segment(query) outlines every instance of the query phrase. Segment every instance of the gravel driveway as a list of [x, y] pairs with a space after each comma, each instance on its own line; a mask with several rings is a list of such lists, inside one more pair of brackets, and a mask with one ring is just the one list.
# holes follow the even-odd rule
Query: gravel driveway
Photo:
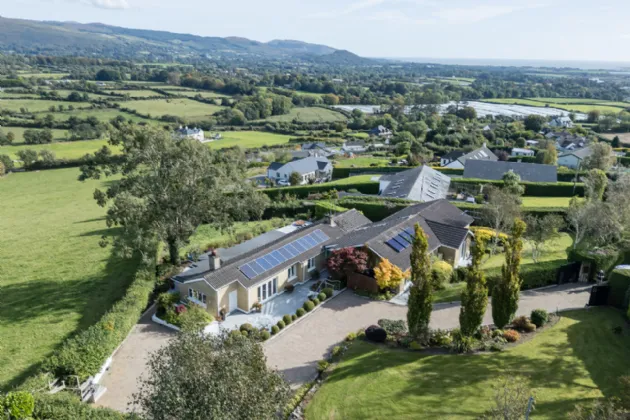
[[[316, 312], [292, 326], [281, 334], [264, 345], [269, 365], [277, 368], [295, 388], [316, 377], [317, 362], [325, 358], [333, 346], [343, 340], [347, 334], [375, 323], [381, 318], [406, 319], [407, 307], [386, 302], [371, 301], [358, 296], [350, 291], [345, 291], [337, 297], [325, 303]], [[541, 308], [549, 311], [582, 308], [587, 304], [591, 286], [570, 284], [556, 287], [522, 292], [520, 297], [518, 315], [529, 315], [533, 309]], [[431, 327], [444, 329], [458, 327], [460, 306], [458, 303], [435, 305], [431, 319]], [[492, 324], [491, 309], [489, 304], [484, 320], [485, 324]]]

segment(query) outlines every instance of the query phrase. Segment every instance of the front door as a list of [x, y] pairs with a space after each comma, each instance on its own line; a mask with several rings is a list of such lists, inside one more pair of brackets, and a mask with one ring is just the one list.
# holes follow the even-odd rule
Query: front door
[[229, 293], [229, 311], [230, 313], [236, 310], [237, 308], [238, 292], [239, 291], [235, 290]]

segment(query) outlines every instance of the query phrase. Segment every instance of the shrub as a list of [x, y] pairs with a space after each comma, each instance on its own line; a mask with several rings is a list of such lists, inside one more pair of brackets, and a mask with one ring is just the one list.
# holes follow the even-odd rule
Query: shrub
[[356, 334], [356, 338], [361, 339], [365, 339], [366, 337], [365, 331], [360, 331], [360, 332]]
[[503, 338], [508, 342], [512, 343], [517, 342], [520, 338], [520, 334], [515, 330], [505, 330], [503, 334]]
[[472, 352], [474, 343], [474, 338], [469, 336], [464, 335], [459, 329], [456, 329], [451, 332], [452, 338], [452, 347], [454, 352], [461, 353], [468, 353]]
[[495, 342], [493, 342], [490, 347], [490, 350], [494, 352], [498, 352], [503, 351], [503, 345], [499, 343]]
[[382, 328], [376, 325], [372, 325], [365, 330], [366, 338], [371, 341], [376, 342], [382, 343], [386, 341], [387, 336], [387, 332]]
[[611, 305], [625, 310], [628, 306], [628, 302], [626, 300], [626, 296], [630, 288], [630, 270], [624, 269], [615, 269], [609, 277], [609, 285], [610, 287], [608, 303]]
[[431, 331], [430, 343], [435, 346], [445, 347], [452, 345], [453, 339], [450, 332], [445, 330], [438, 330]]
[[342, 354], [342, 350], [341, 346], [334, 346], [331, 352], [332, 357], [336, 357]]
[[180, 293], [170, 293], [166, 292], [158, 295], [156, 302], [156, 315], [161, 318], [165, 314], [166, 310], [172, 308], [176, 303], [180, 301], [181, 298]]
[[450, 278], [451, 283], [458, 283], [466, 281], [467, 269], [467, 267], [459, 267], [455, 269], [454, 269], [452, 273], [451, 280]]
[[542, 309], [536, 309], [532, 311], [530, 316], [532, 323], [536, 325], [536, 327], [540, 328], [541, 327], [548, 322], [548, 314], [546, 310]]
[[312, 301], [315, 306], [320, 304], [320, 300], [317, 298], [313, 298]]
[[492, 331], [492, 337], [494, 338], [499, 337], [503, 337], [504, 331], [500, 329], [496, 329]]
[[327, 295], [322, 292], [320, 294], [319, 292], [317, 299], [321, 302], [323, 302], [327, 297]]
[[249, 337], [249, 334], [251, 334], [247, 331], [240, 331], [241, 335], [244, 337]]
[[35, 401], [33, 396], [31, 393], [24, 391], [18, 391], [14, 392], [11, 392], [6, 395], [3, 402], [4, 410], [9, 414], [9, 418], [22, 419], [30, 418], [33, 413]]
[[[560, 260], [545, 261], [529, 264], [520, 265], [519, 274], [522, 280], [521, 290], [525, 290], [540, 287], [557, 284], [557, 271], [563, 266], [567, 264], [567, 260], [559, 259]], [[501, 277], [501, 267], [485, 270], [487, 283], [490, 291]]]
[[326, 371], [330, 365], [330, 363], [329, 362], [325, 360], [322, 360], [318, 362], [318, 368], [317, 366], [318, 372], [322, 373]]
[[334, 292], [334, 290], [332, 288], [328, 287], [323, 289], [322, 288], [322, 293], [325, 294], [326, 298], [329, 298], [333, 296]]
[[271, 334], [274, 335], [278, 333], [279, 333], [280, 329], [277, 325], [273, 325], [271, 328]]
[[405, 321], [401, 320], [381, 319], [376, 323], [386, 331], [388, 335], [401, 336], [407, 332]]
[[269, 331], [265, 330], [264, 330], [260, 332], [260, 337], [262, 341], [265, 341], [269, 339], [271, 335]]
[[519, 316], [514, 319], [512, 323], [515, 328], [521, 330], [523, 330], [528, 323], [530, 323], [530, 321], [527, 317], [523, 316]]
[[529, 333], [536, 331], [536, 325], [530, 322], [529, 322], [523, 326], [523, 331]]
[[353, 341], [357, 338], [357, 334], [353, 332], [351, 332], [346, 336], [345, 340], [351, 342], [349, 341]]
[[250, 332], [254, 330], [254, 327], [249, 323], [243, 323], [239, 328], [239, 329], [241, 332], [245, 331], [249, 333]]
[[305, 309], [303, 308], [298, 308], [296, 311], [296, 315], [298, 318], [303, 316], [305, 313]]
[[431, 272], [432, 283], [434, 290], [440, 290], [444, 289], [449, 282], [452, 277], [453, 267], [448, 263], [444, 261], [437, 261], [432, 265]]
[[182, 331], [197, 332], [202, 331], [210, 323], [214, 320], [214, 319], [206, 310], [196, 304], [192, 304], [188, 309], [179, 315], [179, 321]]
[[294, 286], [293, 284], [287, 284], [284, 286], [284, 290], [289, 293], [293, 292], [295, 287]]
[[303, 305], [303, 309], [307, 312], [309, 312], [313, 310], [315, 306], [314, 302], [310, 300], [307, 300]]
[[296, 314], [292, 314], [291, 316], [291, 320], [292, 322], [297, 320], [298, 316]]
[[285, 325], [287, 325], [291, 324], [292, 320], [292, 317], [289, 315], [284, 315], [282, 319]]
[[276, 325], [277, 325], [280, 330], [282, 330], [286, 325], [283, 320], [279, 320]]
[[416, 341], [411, 341], [410, 345], [409, 343], [409, 348], [412, 350], [423, 350], [424, 348], [421, 344]]
[[127, 418], [126, 415], [110, 409], [102, 408], [96, 408], [89, 404], [83, 403], [77, 395], [66, 392], [59, 392], [54, 394], [42, 393], [37, 393], [34, 395], [35, 401], [35, 407], [32, 418], [39, 419], [72, 420], [79, 419], [102, 420], [122, 420]]

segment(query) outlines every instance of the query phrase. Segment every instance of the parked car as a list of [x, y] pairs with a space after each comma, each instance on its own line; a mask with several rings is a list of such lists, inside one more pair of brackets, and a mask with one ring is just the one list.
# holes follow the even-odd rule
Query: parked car
[[289, 181], [287, 180], [278, 180], [277, 183], [278, 186], [289, 186], [291, 185]]

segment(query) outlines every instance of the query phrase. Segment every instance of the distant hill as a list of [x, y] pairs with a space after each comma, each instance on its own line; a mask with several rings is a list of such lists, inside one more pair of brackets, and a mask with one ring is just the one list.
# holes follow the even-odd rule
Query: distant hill
[[0, 17], [0, 51], [26, 54], [99, 56], [115, 58], [133, 58], [142, 57], [169, 60], [167, 59], [219, 56], [229, 58], [266, 58], [273, 59], [292, 58], [333, 64], [364, 63], [369, 61], [346, 51], [340, 51], [328, 46], [292, 40], [275, 40], [265, 43], [238, 37], [208, 37], [159, 31], [125, 28], [96, 23], [83, 24], [74, 22], [36, 21]]

